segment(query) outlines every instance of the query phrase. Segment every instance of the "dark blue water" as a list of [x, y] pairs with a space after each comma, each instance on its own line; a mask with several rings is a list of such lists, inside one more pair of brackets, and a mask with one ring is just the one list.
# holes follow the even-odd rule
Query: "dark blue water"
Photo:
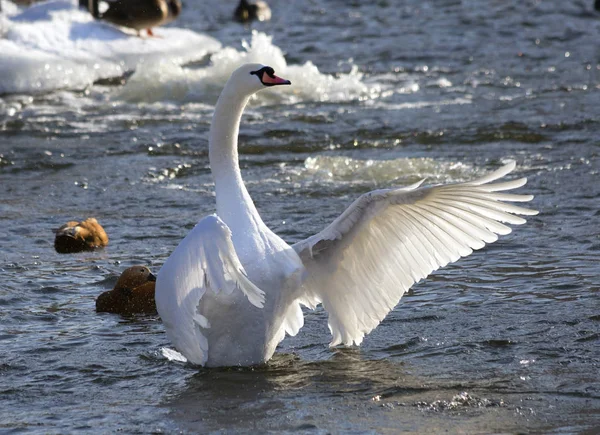
[[[246, 432], [355, 433], [441, 432], [462, 433], [595, 433], [600, 428], [600, 18], [590, 2], [378, 1], [272, 1], [273, 20], [244, 27], [229, 21], [234, 6], [188, 1], [177, 25], [209, 35], [235, 49], [181, 70], [171, 67], [138, 71], [125, 86], [94, 85], [90, 88], [0, 97], [0, 431], [50, 433]], [[207, 153], [208, 129], [214, 103], [231, 64], [245, 60], [241, 40], [251, 43], [253, 29], [273, 37], [271, 43], [255, 35], [250, 52], [284, 68], [295, 85], [253, 101], [243, 120], [240, 141], [241, 164], [246, 183], [265, 222], [291, 243], [310, 236], [337, 217], [354, 198], [369, 189], [413, 182], [425, 176], [430, 183], [468, 180], [498, 167], [508, 159], [518, 160], [517, 175], [530, 178], [523, 191], [536, 196], [531, 206], [541, 212], [502, 240], [418, 283], [360, 348], [330, 348], [325, 311], [306, 311], [305, 326], [296, 337], [287, 337], [270, 363], [259, 368], [200, 370], [162, 356], [169, 344], [158, 316], [127, 318], [94, 312], [95, 296], [112, 287], [121, 271], [132, 264], [146, 264], [155, 272], [191, 227], [215, 207]], [[111, 237], [108, 249], [91, 253], [60, 255], [53, 251], [53, 230], [69, 220], [96, 216]]]

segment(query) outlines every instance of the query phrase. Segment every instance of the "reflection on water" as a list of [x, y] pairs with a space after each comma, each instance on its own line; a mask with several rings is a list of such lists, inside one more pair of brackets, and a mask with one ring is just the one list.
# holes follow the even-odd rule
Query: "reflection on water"
[[[523, 404], [506, 402], [512, 396], [503, 394], [500, 398], [492, 389], [458, 382], [434, 383], [429, 379], [414, 377], [404, 363], [365, 359], [357, 350], [337, 350], [328, 360], [312, 362], [303, 361], [295, 355], [277, 354], [268, 365], [252, 369], [215, 369], [203, 370], [189, 377], [181, 391], [171, 392], [163, 404], [169, 411], [169, 417], [175, 420], [182, 429], [193, 431], [262, 431], [277, 427], [278, 431], [313, 431], [317, 433], [328, 433], [332, 431], [367, 431], [406, 430], [432, 433], [445, 427], [444, 420], [466, 413], [470, 418], [455, 429], [464, 431], [481, 430], [483, 420], [486, 428], [522, 429], [528, 426], [527, 410], [523, 410]], [[424, 415], [426, 419], [416, 426], [414, 421]]]
[[[396, 365], [383, 361], [365, 361], [356, 350], [338, 350], [327, 361], [307, 362], [292, 354], [277, 354], [269, 364], [252, 369], [215, 369], [203, 370], [187, 379], [185, 390], [169, 397], [165, 405], [172, 410], [171, 414], [174, 419], [198, 430], [268, 428], [272, 423], [284, 430], [309, 428], [328, 429], [329, 425], [328, 418], [332, 416], [332, 408], [351, 397], [361, 404], [368, 404], [376, 400], [379, 392], [389, 389], [393, 385], [404, 385], [410, 390], [408, 376], [403, 372], [401, 364]], [[343, 426], [351, 427], [349, 422], [338, 422]]]

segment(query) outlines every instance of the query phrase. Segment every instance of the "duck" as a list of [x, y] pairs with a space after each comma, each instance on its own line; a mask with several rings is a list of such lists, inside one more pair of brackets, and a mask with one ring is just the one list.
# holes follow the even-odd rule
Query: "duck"
[[104, 2], [109, 6], [104, 12], [100, 13], [99, 0], [80, 0], [79, 4], [90, 11], [95, 18], [120, 26], [131, 28], [137, 31], [139, 37], [141, 34], [141, 30], [146, 29], [148, 36], [155, 36], [151, 28], [167, 24], [176, 19], [181, 12], [182, 6], [180, 0], [109, 0]]
[[519, 225], [527, 222], [519, 215], [534, 216], [537, 211], [510, 203], [532, 201], [533, 195], [504, 193], [527, 184], [525, 178], [498, 181], [516, 169], [514, 160], [473, 181], [441, 185], [423, 186], [423, 181], [407, 186], [373, 190], [360, 196], [329, 225], [315, 235], [290, 245], [268, 228], [259, 214], [243, 181], [238, 159], [238, 134], [243, 110], [253, 94], [262, 90], [291, 85], [290, 81], [277, 76], [273, 68], [259, 64], [245, 64], [232, 73], [218, 98], [209, 132], [209, 158], [216, 198], [216, 213], [202, 218], [171, 253], [158, 272], [156, 286], [156, 305], [169, 341], [191, 364], [208, 367], [231, 366], [252, 366], [267, 363], [285, 336], [297, 334], [304, 323], [302, 305], [314, 310], [320, 303], [327, 313], [332, 345], [358, 346], [398, 303], [411, 286], [439, 268], [458, 260], [511, 232], [510, 224]]
[[[34, 3], [42, 1], [43, 0], [12, 0], [13, 3], [20, 6], [29, 6], [33, 4]], [[1, 6], [1, 0], [0, 2], [0, 5]], [[1, 7], [0, 10], [1, 12]]]
[[155, 293], [155, 286], [156, 278], [147, 267], [138, 265], [127, 268], [123, 271], [112, 290], [103, 293], [96, 299], [96, 312], [106, 312], [124, 315], [141, 314], [156, 314]]
[[246, 0], [241, 0], [239, 4], [236, 8], [233, 16], [236, 21], [244, 23], [255, 20], [262, 21], [267, 21], [271, 19], [271, 10], [265, 1], [259, 0], [254, 3], [250, 3]]
[[107, 246], [109, 239], [104, 229], [99, 223], [96, 218], [91, 217], [80, 222], [74, 221], [69, 221], [55, 231], [55, 237], [54, 246], [56, 251], [61, 254], [74, 253], [93, 250]]

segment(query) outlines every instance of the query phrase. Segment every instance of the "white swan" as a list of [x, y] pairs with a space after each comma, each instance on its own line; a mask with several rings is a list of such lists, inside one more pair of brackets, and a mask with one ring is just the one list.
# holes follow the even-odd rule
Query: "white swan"
[[497, 234], [507, 234], [512, 230], [502, 223], [523, 224], [526, 220], [513, 214], [536, 215], [536, 211], [504, 203], [530, 201], [533, 196], [498, 193], [524, 186], [526, 178], [496, 183], [492, 183], [512, 171], [516, 163], [511, 162], [487, 176], [471, 182], [420, 188], [421, 182], [407, 187], [376, 190], [362, 195], [333, 223], [316, 235], [290, 246], [270, 230], [262, 221], [243, 183], [238, 163], [237, 140], [241, 116], [250, 96], [264, 87], [291, 83], [274, 75], [273, 69], [259, 64], [248, 64], [237, 69], [226, 84], [217, 103], [210, 131], [209, 158], [215, 182], [217, 214], [203, 218], [177, 247], [160, 270], [156, 284], [156, 304], [170, 341], [191, 363], [207, 366], [254, 365], [268, 361], [285, 334], [295, 335], [303, 325], [302, 304], [312, 308], [321, 302], [329, 315], [329, 327], [333, 337], [331, 344], [359, 345], [364, 336], [376, 327], [397, 303], [410, 286], [435, 270], [497, 240]]

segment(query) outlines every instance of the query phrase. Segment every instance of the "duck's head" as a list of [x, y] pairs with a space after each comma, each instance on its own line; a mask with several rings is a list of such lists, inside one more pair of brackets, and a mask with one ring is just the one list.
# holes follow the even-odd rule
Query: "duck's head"
[[156, 281], [156, 278], [147, 267], [143, 266], [132, 266], [125, 270], [121, 275], [117, 281], [115, 285], [115, 289], [134, 289], [144, 284], [149, 281]]
[[276, 76], [273, 68], [262, 64], [254, 63], [243, 65], [233, 72], [226, 86], [227, 89], [231, 86], [236, 93], [250, 95], [263, 89], [270, 87], [281, 85], [291, 85], [290, 81]]

